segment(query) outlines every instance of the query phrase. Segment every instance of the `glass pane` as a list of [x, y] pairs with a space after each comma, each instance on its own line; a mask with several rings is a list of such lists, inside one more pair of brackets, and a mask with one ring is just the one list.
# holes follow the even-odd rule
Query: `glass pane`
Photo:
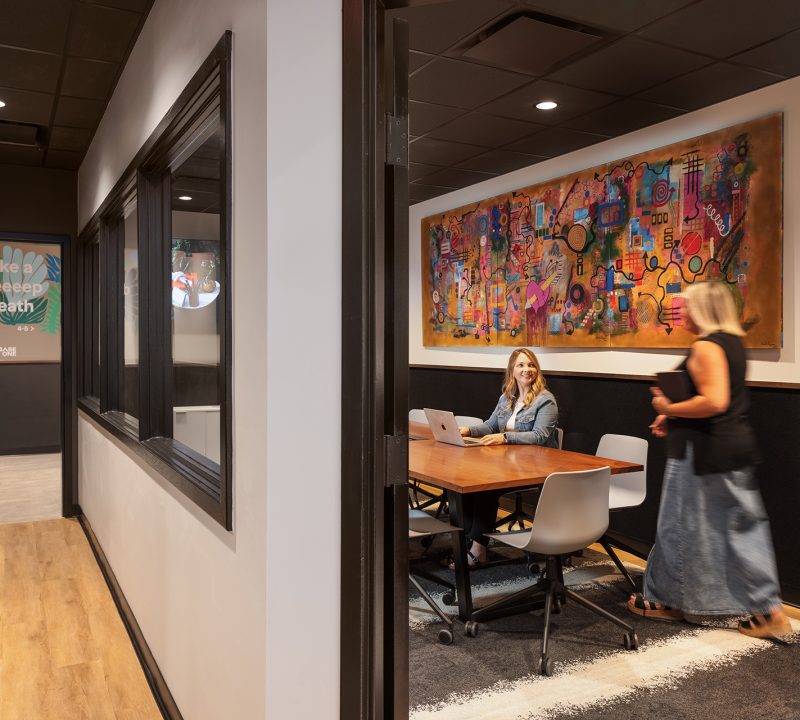
[[223, 156], [223, 138], [218, 120], [205, 139], [172, 174], [172, 337], [174, 380], [174, 438], [216, 463], [220, 460], [220, 404], [221, 390], [219, 372], [221, 343], [220, 332], [221, 248], [221, 193], [220, 172]]
[[125, 208], [124, 216], [123, 281], [124, 303], [123, 376], [122, 383], [122, 410], [138, 419], [139, 367], [139, 294], [138, 271], [138, 228], [137, 205], [135, 200]]

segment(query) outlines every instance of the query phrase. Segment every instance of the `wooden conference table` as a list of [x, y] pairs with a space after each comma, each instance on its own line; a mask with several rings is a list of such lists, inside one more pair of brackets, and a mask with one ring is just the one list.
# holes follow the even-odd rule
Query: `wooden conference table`
[[[427, 423], [409, 422], [409, 434], [411, 438], [421, 438], [409, 442], [409, 474], [411, 478], [448, 491], [451, 522], [456, 526], [463, 516], [463, 495], [467, 493], [504, 489], [510, 491], [527, 488], [543, 484], [547, 476], [555, 472], [589, 470], [609, 465], [612, 474], [641, 471], [644, 467], [638, 464], [536, 445], [500, 445], [470, 448], [464, 448], [434, 441]], [[459, 616], [462, 621], [471, 619], [473, 610], [465, 541], [462, 534], [453, 533], [453, 549]]]

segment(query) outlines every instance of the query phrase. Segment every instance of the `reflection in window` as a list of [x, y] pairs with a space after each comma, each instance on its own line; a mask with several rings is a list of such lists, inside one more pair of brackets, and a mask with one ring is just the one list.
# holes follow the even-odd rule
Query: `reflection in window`
[[216, 463], [220, 463], [220, 399], [222, 390], [219, 371], [221, 343], [220, 309], [221, 271], [220, 238], [222, 233], [220, 172], [224, 155], [221, 126], [217, 118], [191, 154], [172, 173], [172, 229], [171, 252], [172, 347], [174, 376], [173, 438]]
[[138, 270], [139, 265], [137, 205], [135, 199], [124, 208], [123, 288], [124, 300], [123, 370], [122, 387], [122, 409], [128, 414], [138, 418], [139, 368], [139, 293]]

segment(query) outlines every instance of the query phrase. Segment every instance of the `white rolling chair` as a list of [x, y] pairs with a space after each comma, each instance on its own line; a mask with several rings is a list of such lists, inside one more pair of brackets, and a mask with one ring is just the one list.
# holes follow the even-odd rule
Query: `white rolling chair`
[[[448, 627], [438, 630], [438, 641], [443, 644], [451, 644], [453, 640], [453, 619], [445, 613], [431, 596], [421, 585], [416, 578], [422, 577], [443, 587], [448, 591], [443, 597], [443, 602], [448, 605], [454, 605], [456, 601], [456, 590], [453, 584], [433, 573], [428, 572], [422, 568], [416, 568], [409, 564], [409, 580], [432, 610], [446, 623]], [[461, 529], [444, 522], [433, 517], [421, 510], [409, 509], [409, 539], [424, 538], [439, 534], [455, 532], [460, 533]], [[478, 624], [469, 620], [465, 625], [465, 631], [468, 636], [475, 637], [478, 631]]]
[[478, 620], [499, 610], [519, 605], [520, 601], [540, 592], [545, 592], [544, 632], [541, 654], [536, 671], [549, 676], [553, 671], [553, 662], [548, 653], [551, 613], [560, 611], [561, 601], [568, 598], [624, 629], [623, 644], [626, 649], [632, 650], [638, 648], [638, 639], [632, 627], [601, 608], [565, 587], [560, 559], [562, 555], [579, 550], [596, 541], [606, 532], [608, 525], [608, 495], [610, 483], [610, 470], [608, 466], [592, 470], [555, 473], [548, 476], [543, 486], [537, 509], [535, 522], [530, 530], [522, 532], [491, 534], [493, 539], [518, 549], [547, 556], [544, 575], [537, 584], [512, 594], [475, 612], [472, 617]]
[[472, 416], [456, 415], [455, 418], [458, 426], [473, 426], [482, 424], [484, 421], [480, 418]]
[[[442, 492], [433, 492], [426, 487], [422, 487], [418, 481], [411, 479], [409, 481], [409, 507], [423, 510], [438, 503], [438, 507], [436, 511], [436, 517], [443, 513], [446, 507], [446, 494]], [[428, 422], [423, 409], [416, 408], [409, 410], [409, 422], [417, 422], [427, 424]]]
[[[644, 439], [627, 435], [606, 434], [601, 437], [596, 454], [600, 457], [625, 461], [643, 465], [644, 470], [632, 473], [620, 473], [612, 476], [609, 495], [609, 510], [613, 511], [640, 506], [646, 498], [646, 477], [648, 441]], [[634, 581], [612, 547], [610, 537], [605, 534], [598, 540], [635, 592], [638, 589]]]
[[[524, 511], [523, 506], [523, 494], [521, 490], [514, 493], [515, 506], [512, 512], [496, 521], [494, 528], [497, 529], [507, 525], [509, 532], [516, 523], [521, 531], [525, 528], [524, 523], [527, 520], [533, 520], [533, 517]], [[558, 427], [556, 429], [558, 448], [562, 448], [564, 432], [562, 428]]]
[[427, 423], [427, 419], [425, 415], [424, 410], [418, 408], [409, 410], [409, 421], [414, 422]]

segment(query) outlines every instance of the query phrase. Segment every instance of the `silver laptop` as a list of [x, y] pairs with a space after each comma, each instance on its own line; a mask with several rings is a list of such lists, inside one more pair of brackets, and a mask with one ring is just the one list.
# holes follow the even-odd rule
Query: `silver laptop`
[[442, 442], [463, 447], [471, 447], [482, 446], [480, 439], [461, 436], [454, 414], [449, 411], [438, 410], [425, 408], [424, 412], [436, 441]]

